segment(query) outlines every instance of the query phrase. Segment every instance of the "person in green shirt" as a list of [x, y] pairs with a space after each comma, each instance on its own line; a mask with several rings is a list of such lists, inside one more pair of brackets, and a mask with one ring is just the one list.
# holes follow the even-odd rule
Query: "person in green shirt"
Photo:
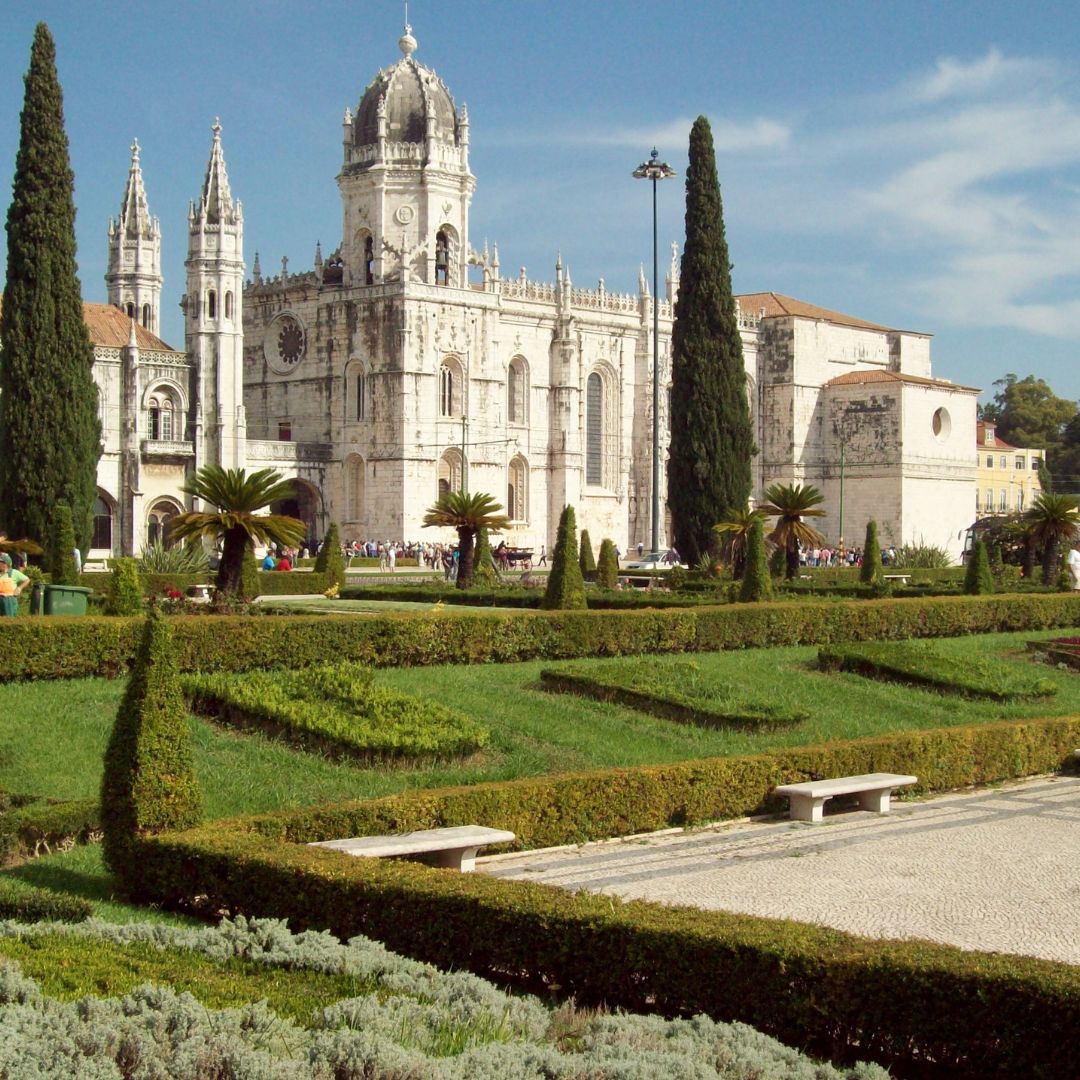
[[16, 616], [18, 609], [18, 597], [29, 582], [29, 577], [13, 567], [11, 555], [5, 552], [0, 552], [0, 616]]

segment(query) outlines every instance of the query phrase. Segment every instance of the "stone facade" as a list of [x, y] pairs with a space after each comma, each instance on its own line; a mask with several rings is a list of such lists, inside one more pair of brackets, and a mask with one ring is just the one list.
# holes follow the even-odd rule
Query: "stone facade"
[[[562, 506], [575, 504], [579, 526], [627, 551], [650, 537], [653, 303], [659, 303], [661, 387], [670, 386], [670, 335], [679, 268], [675, 251], [664, 297], [653, 298], [641, 273], [635, 295], [579, 288], [557, 255], [549, 283], [501, 273], [498, 249], [470, 245], [469, 215], [476, 182], [469, 168], [469, 120], [440, 79], [414, 57], [416, 42], [406, 28], [399, 62], [378, 73], [342, 126], [342, 243], [325, 257], [317, 245], [312, 269], [264, 277], [257, 254], [245, 283], [242, 211], [229, 190], [218, 124], [200, 197], [189, 212], [185, 353], [138, 339], [158, 323], [160, 230], [147, 211], [136, 144], [120, 222], [110, 224], [109, 302], [147, 323], [128, 345], [99, 343], [98, 380], [111, 433], [99, 477], [103, 502], [115, 515], [112, 550], [138, 551], [157, 524], [151, 506], [187, 507], [179, 483], [201, 464], [275, 468], [297, 481], [297, 498], [282, 509], [302, 517], [315, 538], [335, 520], [346, 539], [450, 539], [420, 528], [425, 510], [446, 490], [487, 491], [505, 505], [513, 524], [506, 541], [517, 547], [551, 546]], [[815, 483], [826, 495], [823, 530], [832, 542], [860, 542], [867, 517], [877, 518], [883, 543], [933, 542], [959, 555], [959, 535], [974, 520], [975, 391], [932, 377], [929, 336], [889, 329], [771, 292], [737, 298], [748, 391], [759, 450], [753, 472], [756, 498], [773, 482]], [[167, 440], [149, 410], [167, 391], [175, 419]], [[661, 394], [661, 447], [668, 444], [667, 392]]]

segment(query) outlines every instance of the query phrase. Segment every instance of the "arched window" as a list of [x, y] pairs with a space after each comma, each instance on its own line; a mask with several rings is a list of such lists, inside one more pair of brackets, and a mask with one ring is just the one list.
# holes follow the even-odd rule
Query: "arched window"
[[97, 549], [103, 549], [111, 553], [112, 549], [112, 512], [107, 502], [100, 495], [95, 502], [93, 510], [93, 530], [90, 548]]
[[518, 425], [527, 425], [528, 380], [527, 367], [522, 357], [516, 357], [511, 360], [507, 370], [507, 415], [508, 423]]
[[217, 300], [216, 291], [210, 289], [207, 294], [207, 315], [209, 319], [215, 319], [217, 316]]
[[182, 405], [178, 403], [173, 391], [166, 387], [160, 386], [153, 389], [153, 393], [145, 399], [146, 405], [146, 437], [151, 440], [170, 441], [182, 438], [183, 424]]
[[152, 505], [147, 518], [146, 536], [148, 545], [160, 543], [166, 546], [171, 546], [168, 534], [168, 524], [179, 512], [178, 508], [172, 503], [164, 499]]
[[351, 453], [346, 460], [346, 491], [347, 521], [356, 522], [361, 520], [363, 513], [365, 494], [365, 466], [364, 459], [359, 455]]
[[511, 460], [508, 471], [506, 515], [513, 521], [523, 522], [528, 520], [527, 480], [527, 462], [520, 455]]
[[453, 358], [449, 358], [441, 364], [439, 375], [439, 416], [459, 418], [463, 413], [463, 389], [462, 370], [457, 360]]
[[156, 396], [149, 399], [148, 405], [147, 416], [148, 422], [147, 426], [148, 438], [152, 440], [159, 440], [161, 437], [161, 416], [160, 401]]
[[461, 451], [457, 448], [450, 448], [441, 455], [438, 467], [437, 484], [437, 498], [441, 497], [452, 492], [462, 490], [462, 458]]
[[364, 241], [364, 278], [365, 284], [370, 285], [374, 283], [374, 250], [373, 239], [369, 234]]
[[142, 308], [142, 326], [147, 329], [152, 329], [151, 322], [151, 308], [149, 304], [144, 304]]
[[229, 319], [233, 319], [233, 295], [231, 291], [227, 291], [225, 295], [224, 313], [226, 318]]
[[435, 283], [439, 285], [449, 285], [450, 249], [450, 238], [445, 230], [440, 230], [436, 236], [435, 273]]
[[125, 307], [126, 314], [130, 318], [136, 318], [136, 308], [134, 302], [128, 302]]
[[174, 410], [172, 401], [168, 398], [163, 398], [161, 402], [160, 411], [160, 439], [164, 441], [171, 441], [174, 437]]
[[354, 374], [355, 386], [355, 420], [365, 420], [367, 413], [367, 378], [363, 367], [357, 367]]
[[603, 481], [604, 397], [603, 381], [599, 373], [593, 372], [588, 376], [586, 398], [586, 483], [590, 485], [601, 485]]

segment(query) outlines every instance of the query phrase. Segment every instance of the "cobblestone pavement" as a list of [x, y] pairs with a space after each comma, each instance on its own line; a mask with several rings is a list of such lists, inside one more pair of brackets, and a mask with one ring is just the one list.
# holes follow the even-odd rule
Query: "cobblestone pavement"
[[894, 805], [889, 816], [855, 811], [828, 815], [820, 826], [767, 819], [534, 853], [512, 854], [480, 861], [477, 869], [500, 878], [538, 881], [566, 888], [818, 923], [869, 937], [926, 938], [970, 949], [1031, 955], [1080, 965], [1080, 777], [1042, 777], [1006, 786]]

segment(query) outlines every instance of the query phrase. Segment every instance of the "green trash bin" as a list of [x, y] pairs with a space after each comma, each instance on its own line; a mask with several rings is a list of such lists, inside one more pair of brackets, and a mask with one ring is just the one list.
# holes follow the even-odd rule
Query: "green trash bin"
[[90, 588], [64, 585], [46, 584], [44, 590], [43, 615], [85, 615], [87, 611], [87, 598], [92, 591]]

